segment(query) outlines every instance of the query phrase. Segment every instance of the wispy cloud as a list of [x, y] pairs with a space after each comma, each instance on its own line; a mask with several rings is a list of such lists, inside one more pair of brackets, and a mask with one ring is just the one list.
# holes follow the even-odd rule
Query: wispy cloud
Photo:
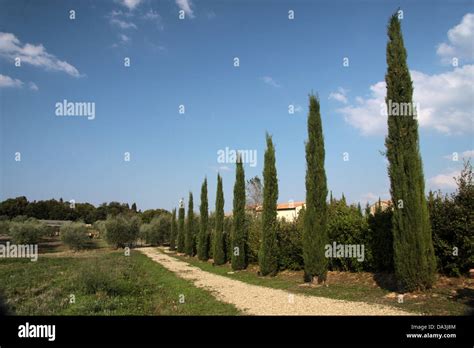
[[142, 18], [148, 20], [157, 20], [161, 18], [161, 17], [158, 12], [155, 11], [151, 9], [143, 15]]
[[[0, 88], [22, 88], [26, 85], [25, 84], [24, 82], [18, 79], [12, 78], [8, 76], [0, 74]], [[28, 87], [30, 90], [37, 91], [39, 90], [38, 86], [33, 82], [28, 82]]]
[[119, 34], [119, 38], [122, 43], [127, 43], [131, 41], [130, 37], [124, 34]]
[[34, 91], [38, 91], [39, 89], [37, 85], [33, 82], [29, 82], [28, 85], [29, 88]]
[[110, 20], [110, 24], [114, 25], [122, 29], [137, 29], [137, 26], [132, 22], [125, 21], [117, 18], [111, 18]]
[[340, 102], [344, 104], [347, 104], [348, 100], [346, 95], [348, 91], [341, 87], [339, 87], [337, 92], [334, 92], [330, 93], [329, 98], [331, 100], [335, 100]]
[[264, 76], [260, 79], [266, 84], [276, 88], [280, 88], [282, 86], [271, 77], [269, 76]]
[[194, 18], [194, 12], [192, 8], [193, 4], [192, 4], [191, 0], [175, 0], [179, 8], [185, 12], [185, 14], [191, 18]]
[[60, 60], [52, 54], [48, 53], [42, 44], [35, 45], [30, 43], [22, 44], [18, 38], [14, 34], [10, 33], [0, 32], [0, 56], [9, 60], [13, 60], [16, 58], [20, 58], [21, 62], [45, 69], [46, 70], [64, 72], [74, 77], [79, 77], [81, 76], [77, 68], [65, 61]]
[[165, 28], [164, 27], [161, 15], [157, 12], [151, 9], [150, 10], [141, 16], [141, 17], [143, 20], [156, 23], [157, 26], [159, 30], [163, 30]]
[[120, 0], [119, 2], [124, 6], [128, 8], [129, 10], [133, 10], [143, 1], [141, 0]]
[[8, 76], [0, 74], [0, 88], [20, 88], [23, 86], [23, 82], [21, 80], [12, 78]]

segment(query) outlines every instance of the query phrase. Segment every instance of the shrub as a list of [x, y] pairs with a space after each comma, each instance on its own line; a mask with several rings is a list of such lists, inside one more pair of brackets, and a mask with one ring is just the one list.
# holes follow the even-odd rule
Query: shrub
[[282, 269], [299, 270], [303, 269], [304, 265], [302, 246], [302, 237], [303, 227], [302, 223], [303, 219], [298, 218], [296, 221], [287, 221], [284, 219], [278, 221], [277, 226], [278, 254], [279, 268]]
[[171, 224], [171, 220], [169, 215], [161, 215], [161, 216], [153, 218], [149, 224], [145, 224], [140, 227], [140, 238], [144, 240], [147, 244], [156, 245], [161, 245], [165, 243], [165, 241], [169, 241], [169, 233]]
[[431, 193], [428, 200], [435, 252], [439, 271], [447, 275], [456, 276], [467, 273], [474, 263], [474, 222], [473, 218], [474, 204], [474, 187], [472, 177], [472, 167], [470, 162], [466, 162], [460, 175], [456, 180], [458, 186], [456, 192], [448, 196], [443, 197], [439, 191], [436, 195]]
[[140, 220], [137, 216], [133, 216], [127, 217], [123, 215], [118, 215], [114, 217], [108, 217], [105, 223], [106, 234], [105, 237], [106, 241], [111, 245], [116, 247], [120, 247], [131, 246], [135, 242], [139, 235], [140, 224]]
[[364, 269], [368, 269], [371, 261], [371, 252], [368, 241], [368, 225], [367, 221], [360, 213], [357, 207], [353, 205], [349, 206], [345, 203], [345, 199], [335, 200], [329, 205], [328, 214], [328, 224], [329, 244], [337, 243], [335, 244], [354, 245], [364, 245], [364, 262], [358, 261], [356, 257], [349, 258], [347, 257], [329, 258], [329, 266], [331, 270], [352, 271], [361, 271]]
[[23, 222], [10, 222], [9, 234], [11, 235], [13, 243], [18, 244], [37, 244], [42, 237], [48, 233], [48, 229], [46, 225], [37, 221], [38, 220], [30, 219]]
[[393, 247], [392, 224], [392, 217], [393, 213], [391, 209], [382, 210], [378, 207], [374, 214], [370, 214], [367, 218], [369, 226], [368, 236], [369, 244], [372, 255], [371, 269], [380, 272], [393, 272], [394, 268], [393, 259]]
[[98, 232], [98, 236], [101, 238], [103, 238], [104, 237], [106, 233], [105, 220], [98, 220], [93, 224], [93, 228]]
[[248, 238], [247, 242], [248, 244], [248, 255], [247, 255], [249, 263], [254, 263], [258, 262], [258, 255], [260, 247], [261, 242], [262, 226], [262, 219], [260, 215], [247, 214], [248, 234]]
[[7, 220], [0, 220], [0, 235], [9, 235], [9, 230], [10, 222]]
[[60, 232], [61, 240], [71, 249], [76, 250], [80, 250], [84, 249], [88, 246], [89, 240], [87, 233], [87, 228], [85, 224], [76, 222], [68, 223], [60, 227]]

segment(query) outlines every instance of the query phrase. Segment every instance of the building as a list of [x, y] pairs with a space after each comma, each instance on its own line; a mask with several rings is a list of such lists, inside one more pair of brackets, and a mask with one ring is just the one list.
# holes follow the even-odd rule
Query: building
[[376, 211], [380, 204], [380, 206], [382, 211], [384, 211], [389, 208], [391, 207], [392, 203], [390, 200], [380, 200], [370, 206], [370, 214], [373, 215], [374, 215]]
[[[288, 221], [292, 221], [297, 218], [300, 211], [305, 205], [305, 201], [293, 202], [295, 201], [290, 201], [286, 203], [278, 203], [277, 206], [277, 218], [279, 219], [283, 219], [283, 218]], [[255, 209], [255, 213], [259, 214], [263, 211], [263, 207], [258, 205]]]

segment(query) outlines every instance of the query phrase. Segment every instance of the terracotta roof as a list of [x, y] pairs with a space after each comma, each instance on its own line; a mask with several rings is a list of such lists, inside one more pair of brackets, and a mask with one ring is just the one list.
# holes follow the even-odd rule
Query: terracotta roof
[[[297, 201], [299, 202], [294, 202], [278, 203], [277, 206], [277, 210], [284, 210], [295, 209], [304, 205], [305, 205], [305, 202], [303, 201]], [[259, 206], [254, 209], [259, 212], [263, 210], [263, 206]]]

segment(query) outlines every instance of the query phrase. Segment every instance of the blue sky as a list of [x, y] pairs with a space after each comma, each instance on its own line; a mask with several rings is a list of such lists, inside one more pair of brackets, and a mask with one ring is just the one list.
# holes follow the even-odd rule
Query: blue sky
[[[460, 171], [463, 157], [473, 156], [474, 9], [471, 1], [193, 1], [186, 0], [44, 1], [0, 0], [0, 47], [1, 177], [0, 200], [25, 194], [30, 200], [57, 198], [97, 204], [107, 201], [136, 202], [140, 209], [159, 208], [171, 209], [192, 190], [197, 202], [203, 177], [208, 176], [210, 204], [213, 209], [217, 170], [223, 175], [227, 211], [231, 210], [235, 169], [233, 163], [218, 163], [217, 152], [223, 148], [257, 151], [257, 166], [245, 165], [247, 178], [262, 174], [266, 130], [274, 137], [281, 202], [304, 200], [306, 122], [308, 95], [312, 90], [320, 96], [326, 150], [326, 168], [329, 187], [337, 197], [343, 192], [350, 202], [372, 202], [380, 196], [388, 198], [389, 184], [383, 152], [386, 121], [379, 111], [384, 95], [386, 27], [389, 16], [399, 7], [403, 10], [402, 27], [415, 89], [415, 100], [420, 106], [420, 137], [427, 189], [453, 190], [452, 176]], [[95, 117], [57, 117], [54, 105], [64, 100], [95, 103]], [[131, 67], [124, 67], [125, 57], [130, 57]], [[459, 153], [459, 161], [452, 161], [452, 152]], [[290, 104], [295, 106], [295, 114], [287, 113]], [[288, 10], [294, 10], [294, 20], [288, 19]], [[179, 105], [185, 105], [185, 114], [178, 113]], [[234, 67], [234, 57], [239, 57], [240, 67]], [[15, 66], [15, 57], [21, 57], [21, 66]], [[343, 67], [343, 57], [349, 58], [349, 66]], [[124, 152], [130, 152], [130, 161], [124, 161]], [[21, 153], [21, 161], [14, 160], [17, 152]], [[75, 10], [75, 19], [70, 19], [70, 10]], [[350, 156], [348, 161], [342, 160], [345, 152]], [[179, 19], [179, 11], [183, 11], [185, 18]]]

